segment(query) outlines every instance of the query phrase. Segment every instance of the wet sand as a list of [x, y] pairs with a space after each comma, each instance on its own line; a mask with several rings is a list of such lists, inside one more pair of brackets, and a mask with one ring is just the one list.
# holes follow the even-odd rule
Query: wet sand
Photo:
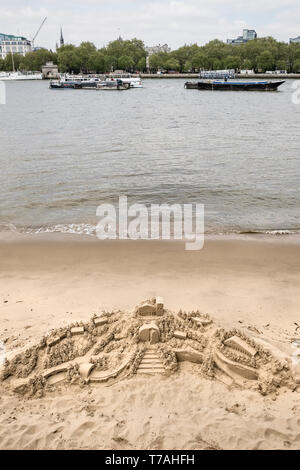
[[185, 252], [183, 243], [167, 242], [76, 242], [51, 243], [43, 236], [38, 243], [34, 237], [27, 241], [0, 244], [0, 273], [1, 285], [0, 296], [1, 336], [4, 330], [24, 340], [43, 333], [61, 323], [89, 318], [91, 313], [113, 308], [130, 309], [139, 301], [157, 295], [163, 296], [167, 307], [174, 310], [183, 309], [200, 309], [225, 322], [234, 323], [241, 321], [256, 323], [260, 326], [269, 322], [293, 331], [295, 322], [300, 322], [299, 316], [300, 294], [299, 286], [300, 276], [300, 243], [279, 240], [269, 241], [255, 241], [232, 239], [206, 240], [203, 251]]

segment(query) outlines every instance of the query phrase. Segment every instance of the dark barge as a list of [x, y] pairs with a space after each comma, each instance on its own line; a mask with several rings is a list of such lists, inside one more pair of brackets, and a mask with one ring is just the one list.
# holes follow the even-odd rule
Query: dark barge
[[286, 81], [251, 81], [219, 80], [203, 80], [196, 82], [186, 82], [184, 86], [187, 89], [210, 90], [229, 90], [260, 91], [276, 91], [280, 85], [281, 85]]

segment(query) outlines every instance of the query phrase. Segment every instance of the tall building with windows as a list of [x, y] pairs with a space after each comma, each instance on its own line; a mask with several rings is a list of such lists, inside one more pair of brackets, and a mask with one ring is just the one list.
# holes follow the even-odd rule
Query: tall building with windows
[[24, 37], [4, 34], [0, 32], [0, 56], [3, 60], [9, 53], [15, 54], [19, 54], [25, 56], [26, 53], [32, 51], [31, 41], [30, 41]]
[[227, 44], [238, 45], [246, 43], [249, 41], [257, 38], [257, 34], [255, 30], [244, 29], [243, 31], [243, 35], [241, 36], [239, 36], [235, 39], [227, 39]]
[[289, 44], [294, 43], [300, 43], [300, 36], [299, 36], [295, 38], [290, 38], [289, 42], [291, 43]]

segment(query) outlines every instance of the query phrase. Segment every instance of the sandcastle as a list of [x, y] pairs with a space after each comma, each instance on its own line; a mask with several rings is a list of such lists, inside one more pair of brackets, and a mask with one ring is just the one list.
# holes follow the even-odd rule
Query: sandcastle
[[162, 298], [154, 298], [140, 304], [130, 314], [123, 312], [104, 312], [98, 316], [94, 315], [90, 321], [77, 323], [52, 331], [49, 335], [42, 338], [39, 343], [14, 356], [10, 361], [6, 360], [1, 369], [1, 377], [2, 386], [28, 397], [34, 396], [38, 397], [60, 385], [78, 384], [83, 387], [95, 383], [107, 383], [137, 374], [152, 375], [159, 374], [168, 375], [180, 372], [180, 364], [186, 360], [198, 365], [198, 373], [207, 378], [219, 380], [228, 385], [254, 389], [264, 395], [270, 394], [275, 398], [280, 388], [295, 390], [299, 382], [293, 374], [290, 359], [275, 349], [262, 345], [260, 341], [235, 329], [228, 331], [215, 324], [209, 316], [198, 311], [175, 313], [165, 309]]

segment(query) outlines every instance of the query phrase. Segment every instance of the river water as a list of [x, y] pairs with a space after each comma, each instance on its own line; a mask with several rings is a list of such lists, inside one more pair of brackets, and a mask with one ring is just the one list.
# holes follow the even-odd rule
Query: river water
[[300, 195], [300, 138], [299, 134], [300, 106], [292, 103], [293, 81], [288, 80], [277, 92], [228, 92], [185, 90], [183, 79], [144, 79], [144, 88], [117, 92], [109, 92], [90, 90], [50, 90], [48, 81], [6, 83], [7, 105], [0, 105], [0, 230], [16, 230], [22, 232], [60, 231], [64, 232], [93, 233], [96, 221], [96, 207], [103, 202], [117, 204], [120, 195], [127, 195], [130, 202], [149, 204], [154, 203], [200, 203], [205, 205], [205, 228], [207, 233], [220, 233], [262, 231], [299, 231]]

